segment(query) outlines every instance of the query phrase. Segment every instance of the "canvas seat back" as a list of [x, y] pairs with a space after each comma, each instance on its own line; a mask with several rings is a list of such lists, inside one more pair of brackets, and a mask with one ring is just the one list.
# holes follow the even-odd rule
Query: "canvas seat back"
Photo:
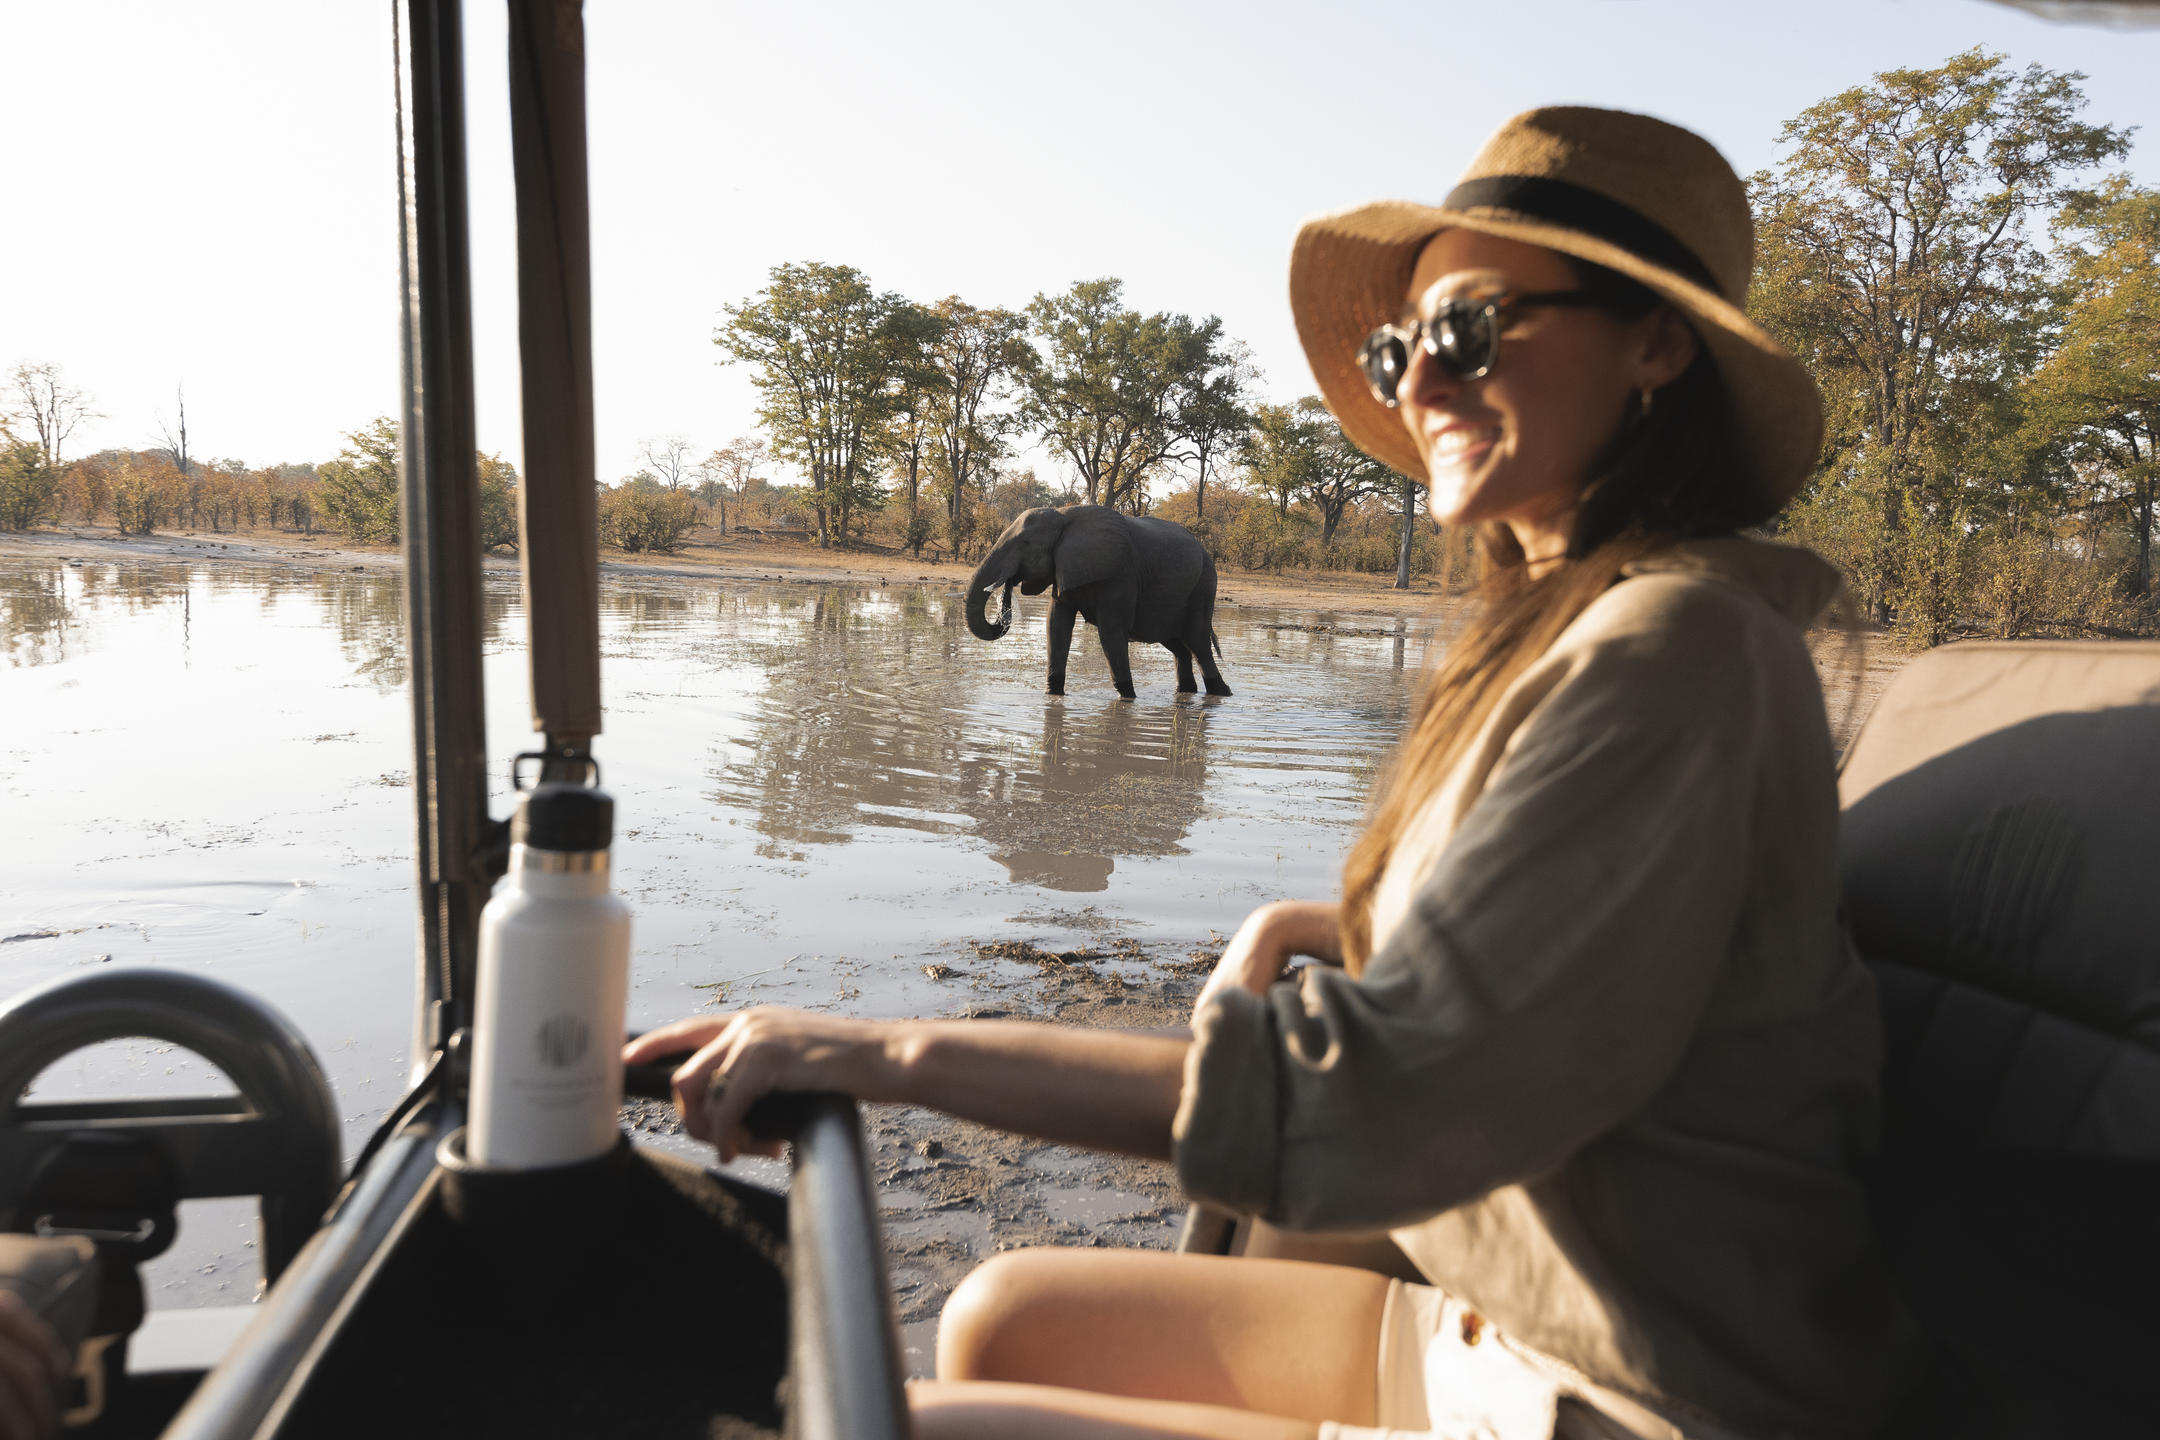
[[1925, 1433], [2004, 1436], [2151, 1432], [2160, 1421], [2160, 1111], [2160, 643], [1956, 644], [1919, 658], [1891, 686], [1849, 752], [1841, 773], [1843, 890], [1853, 941], [1878, 978], [1886, 1025], [1885, 1142], [1873, 1184], [1884, 1235], [1910, 1300], [1941, 1354], [1920, 1427]]

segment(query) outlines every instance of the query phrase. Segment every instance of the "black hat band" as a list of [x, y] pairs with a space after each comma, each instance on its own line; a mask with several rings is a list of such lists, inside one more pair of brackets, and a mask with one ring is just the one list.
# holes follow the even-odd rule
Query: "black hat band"
[[1708, 267], [1691, 250], [1660, 225], [1625, 204], [1585, 187], [1546, 177], [1503, 175], [1469, 180], [1455, 187], [1443, 202], [1444, 209], [1463, 210], [1485, 207], [1514, 211], [1526, 217], [1551, 223], [1611, 243], [1643, 260], [1680, 275], [1715, 293], [1722, 293]]

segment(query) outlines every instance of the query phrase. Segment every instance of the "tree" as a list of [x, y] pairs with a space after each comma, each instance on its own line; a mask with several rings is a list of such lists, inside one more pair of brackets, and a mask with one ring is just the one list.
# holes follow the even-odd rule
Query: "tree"
[[1192, 377], [1179, 403], [1180, 428], [1187, 445], [1194, 476], [1194, 522], [1205, 524], [1207, 487], [1211, 469], [1224, 457], [1236, 455], [1254, 426], [1254, 414], [1249, 403], [1249, 389], [1261, 376], [1251, 360], [1249, 347], [1238, 341], [1225, 340], [1219, 349], [1216, 367]]
[[1271, 499], [1279, 516], [1287, 518], [1291, 505], [1313, 485], [1317, 477], [1319, 438], [1309, 413], [1300, 405], [1260, 404], [1255, 411], [1254, 424], [1239, 454], [1250, 485]]
[[101, 414], [90, 407], [89, 396], [66, 382], [57, 366], [48, 363], [32, 364], [27, 362], [18, 364], [10, 374], [8, 384], [13, 393], [7, 414], [29, 426], [47, 469], [57, 469], [62, 462], [65, 443], [81, 422]]
[[396, 543], [400, 536], [398, 463], [399, 459], [399, 423], [388, 417], [380, 417], [346, 436], [347, 444], [336, 459], [321, 465], [322, 507], [331, 524], [353, 539], [365, 542]]
[[2034, 214], [2070, 202], [2085, 171], [2126, 152], [2128, 132], [2083, 123], [2079, 74], [2007, 69], [2003, 58], [1974, 48], [1931, 70], [1893, 70], [1808, 108], [1782, 130], [1785, 158], [1751, 182], [1759, 222], [1756, 278], [1751, 303], [1758, 318], [1802, 357], [1826, 387], [1833, 424], [1813, 501], [1866, 520], [1850, 565], [1880, 617], [1887, 619], [1902, 590], [1925, 589], [1940, 570], [1934, 537], [1904, 541], [1909, 524], [1941, 529], [1965, 512], [1962, 461], [1974, 446], [1973, 421], [2003, 413], [1995, 401], [2036, 361], [2047, 300], [2045, 259], [2028, 234]]
[[159, 422], [161, 435], [177, 469], [183, 477], [193, 472], [189, 449], [189, 437], [183, 387], [176, 387], [177, 415], [177, 428], [166, 425], [161, 416]]
[[1025, 340], [1026, 317], [1007, 310], [974, 307], [951, 295], [932, 308], [935, 324], [924, 353], [930, 381], [927, 417], [931, 433], [931, 467], [945, 503], [949, 538], [957, 555], [970, 540], [970, 485], [980, 490], [1007, 449], [1006, 441], [1018, 418], [997, 408], [1032, 357]]
[[479, 496], [480, 539], [483, 552], [501, 548], [516, 552], [521, 543], [517, 491], [520, 479], [514, 466], [495, 455], [478, 453], [476, 461]]
[[2056, 348], [2031, 379], [2026, 394], [2033, 423], [2045, 438], [2062, 443], [2064, 463], [2092, 481], [2093, 502], [2124, 514], [2136, 549], [2129, 589], [2134, 597], [2151, 595], [2156, 482], [2160, 482], [2160, 192], [2135, 188], [2119, 176], [2094, 196], [2073, 202], [2062, 214], [2069, 299]]
[[866, 276], [851, 267], [812, 262], [776, 265], [758, 296], [725, 310], [726, 319], [713, 338], [733, 363], [751, 364], [760, 398], [759, 414], [779, 455], [801, 466], [809, 478], [821, 546], [830, 546], [835, 527], [844, 532], [851, 509], [876, 498], [874, 462], [886, 444], [903, 368], [914, 359], [924, 332], [924, 313], [895, 294], [875, 292]]
[[1050, 449], [1067, 459], [1078, 473], [1088, 501], [1140, 511], [1147, 507], [1147, 481], [1156, 470], [1191, 455], [1186, 408], [1230, 357], [1219, 319], [1159, 313], [1145, 316], [1122, 306], [1122, 282], [1112, 277], [1078, 282], [1059, 296], [1039, 295], [1027, 306], [1037, 353], [1025, 371], [1024, 419]]
[[717, 508], [721, 535], [727, 534], [726, 503], [731, 490], [739, 510], [746, 497], [748, 488], [769, 458], [764, 443], [752, 436], [740, 436], [708, 455], [698, 466], [696, 472], [700, 478], [696, 492], [700, 500]]
[[15, 531], [27, 530], [49, 518], [59, 480], [54, 468], [47, 463], [44, 450], [35, 442], [17, 440], [0, 426], [0, 530]]
[[1323, 548], [1331, 545], [1346, 511], [1362, 497], [1391, 489], [1395, 477], [1383, 463], [1365, 454], [1349, 441], [1320, 397], [1308, 396], [1298, 402], [1297, 410], [1306, 423], [1312, 454], [1303, 496], [1321, 512]]
[[647, 468], [664, 488], [672, 491], [681, 489], [691, 480], [696, 468], [691, 459], [692, 447], [686, 438], [678, 434], [654, 438], [648, 438], [640, 442], [639, 453]]

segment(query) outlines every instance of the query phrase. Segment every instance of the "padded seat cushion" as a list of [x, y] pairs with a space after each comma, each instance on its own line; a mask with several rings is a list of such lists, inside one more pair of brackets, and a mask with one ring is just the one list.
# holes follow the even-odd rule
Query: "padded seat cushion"
[[1841, 774], [1843, 891], [1853, 940], [1878, 978], [1886, 1028], [1885, 1143], [1873, 1188], [1884, 1237], [1908, 1296], [1945, 1357], [1918, 1434], [2028, 1436], [2160, 1429], [2160, 1156], [2160, 795], [2160, 644], [1953, 646], [1921, 658], [1898, 679], [1856, 742]]

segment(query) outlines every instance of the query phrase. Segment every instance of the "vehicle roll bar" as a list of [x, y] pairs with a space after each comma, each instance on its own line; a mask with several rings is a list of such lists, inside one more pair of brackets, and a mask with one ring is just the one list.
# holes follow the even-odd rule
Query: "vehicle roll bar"
[[844, 1095], [818, 1094], [775, 1097], [751, 1113], [752, 1128], [791, 1139], [795, 1165], [788, 1197], [790, 1272], [790, 1436], [795, 1440], [905, 1440], [910, 1431], [894, 1312], [856, 1104]]
[[587, 781], [591, 740], [601, 731], [597, 510], [593, 401], [584, 38], [579, 0], [509, 0], [509, 83], [518, 259], [518, 302], [525, 476], [519, 493], [523, 598], [530, 633], [529, 656], [534, 729], [545, 734], [541, 780]]
[[402, 385], [400, 467], [409, 671], [413, 693], [416, 862], [421, 905], [421, 934], [412, 1073], [415, 1079], [456, 1029], [469, 1024], [479, 913], [491, 890], [482, 664], [481, 556], [476, 466], [461, 7], [457, 0], [402, 0], [391, 7], [396, 53]]

